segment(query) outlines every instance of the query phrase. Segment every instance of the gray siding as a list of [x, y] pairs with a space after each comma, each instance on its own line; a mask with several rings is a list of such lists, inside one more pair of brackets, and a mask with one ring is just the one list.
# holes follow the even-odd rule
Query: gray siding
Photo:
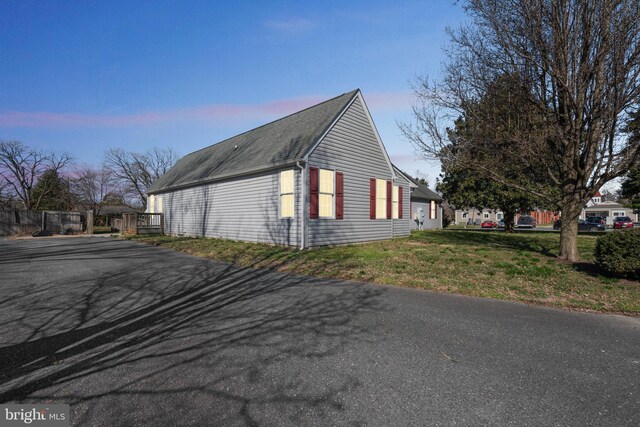
[[[308, 220], [308, 246], [344, 244], [354, 242], [388, 239], [393, 236], [392, 220], [383, 219], [377, 220], [369, 220], [369, 178], [391, 180], [392, 175], [384, 153], [381, 149], [360, 99], [356, 99], [309, 157], [309, 166], [336, 170], [344, 173], [344, 220], [322, 219]], [[309, 203], [308, 190], [305, 194], [305, 203]]]
[[402, 187], [402, 219], [394, 219], [393, 221], [394, 237], [404, 236], [408, 236], [411, 230], [410, 225], [411, 220], [410, 209], [410, 189], [409, 182], [401, 177], [399, 175], [394, 184]]
[[419, 218], [419, 212], [420, 208], [424, 209], [425, 215], [425, 221], [423, 225], [423, 229], [437, 229], [442, 228], [442, 218], [443, 212], [440, 204], [437, 204], [437, 219], [429, 219], [429, 212], [430, 206], [428, 202], [423, 202], [413, 201], [411, 209], [412, 209], [411, 216], [411, 230], [418, 230], [418, 221], [414, 218]]
[[299, 245], [299, 221], [301, 213], [299, 200], [300, 182], [300, 172], [296, 167], [295, 180], [295, 217], [290, 219], [279, 219], [279, 171], [229, 180], [158, 194], [162, 195], [166, 234], [173, 235], [200, 236], [295, 246]]

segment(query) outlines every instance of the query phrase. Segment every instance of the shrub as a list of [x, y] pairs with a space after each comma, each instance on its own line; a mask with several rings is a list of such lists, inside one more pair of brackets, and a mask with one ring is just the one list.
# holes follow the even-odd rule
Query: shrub
[[597, 265], [601, 268], [611, 273], [640, 277], [640, 229], [630, 229], [613, 232], [598, 238], [594, 253]]

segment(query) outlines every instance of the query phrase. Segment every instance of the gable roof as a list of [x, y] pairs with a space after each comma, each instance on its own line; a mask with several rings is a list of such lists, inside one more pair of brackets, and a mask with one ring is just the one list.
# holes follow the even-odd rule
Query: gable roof
[[280, 119], [274, 121], [184, 156], [165, 174], [161, 177], [148, 189], [148, 193], [152, 193], [195, 185], [230, 177], [248, 174], [294, 164], [304, 158], [359, 93], [359, 88]]
[[398, 175], [408, 181], [410, 188], [416, 188], [417, 186], [413, 179], [407, 174], [394, 165], [392, 165], [395, 174], [396, 174], [397, 177]]
[[393, 166], [395, 171], [405, 177], [412, 184], [411, 186], [413, 189], [411, 193], [411, 200], [433, 200], [439, 202], [443, 200], [438, 194], [431, 190], [426, 186], [398, 168], [394, 164]]
[[417, 183], [417, 188], [415, 188], [411, 194], [411, 199], [418, 200], [433, 200], [439, 202], [443, 201], [442, 197], [421, 183]]

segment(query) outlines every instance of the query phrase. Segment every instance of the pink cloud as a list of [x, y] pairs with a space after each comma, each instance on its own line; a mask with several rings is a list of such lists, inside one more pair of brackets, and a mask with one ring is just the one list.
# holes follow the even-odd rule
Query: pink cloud
[[[260, 104], [214, 104], [174, 110], [156, 111], [147, 111], [122, 115], [44, 112], [0, 111], [0, 127], [53, 128], [112, 127], [145, 126], [157, 125], [165, 123], [190, 122], [194, 121], [214, 124], [258, 120], [268, 120], [290, 114], [323, 101], [326, 97], [312, 96], [278, 100]], [[384, 110], [407, 109], [410, 105], [410, 94], [402, 92], [398, 93], [373, 93], [364, 96], [371, 110]]]

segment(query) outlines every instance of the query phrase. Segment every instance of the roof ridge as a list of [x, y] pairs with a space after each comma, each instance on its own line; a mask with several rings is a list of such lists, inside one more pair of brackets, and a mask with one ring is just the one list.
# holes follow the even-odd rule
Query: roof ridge
[[301, 160], [318, 139], [344, 112], [346, 107], [361, 95], [360, 89], [355, 89], [310, 106], [202, 148], [185, 155], [147, 190], [149, 194], [173, 188], [186, 183], [195, 183], [210, 179], [233, 175], [239, 170], [253, 171], [284, 164], [283, 162]]
[[349, 92], [344, 93], [329, 99], [289, 114], [251, 129], [232, 136], [220, 141], [202, 148], [194, 151], [185, 155], [181, 160], [194, 154], [199, 152], [210, 148], [214, 146], [220, 145], [233, 139], [269, 125], [270, 125], [290, 117], [304, 112], [308, 110], [313, 108], [318, 107], [326, 103], [330, 102], [348, 94], [355, 94], [361, 90], [357, 88]]

